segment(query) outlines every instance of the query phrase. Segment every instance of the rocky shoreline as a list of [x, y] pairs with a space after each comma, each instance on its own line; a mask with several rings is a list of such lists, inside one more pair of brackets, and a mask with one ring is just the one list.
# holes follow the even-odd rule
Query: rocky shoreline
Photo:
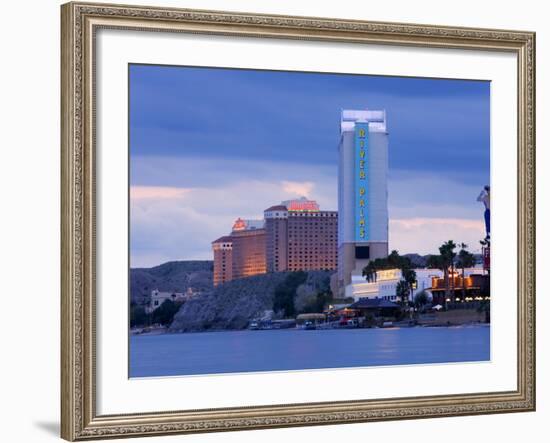
[[[282, 318], [283, 313], [274, 310], [276, 292], [292, 272], [280, 272], [254, 276], [243, 279], [230, 281], [185, 302], [175, 316], [173, 321], [169, 328], [169, 332], [192, 332], [208, 330], [233, 330], [246, 329], [251, 319], [260, 318], [270, 314], [275, 318]], [[327, 291], [329, 286], [330, 271], [311, 271], [306, 273], [304, 283], [299, 286], [297, 292], [303, 295], [302, 299], [322, 291]]]

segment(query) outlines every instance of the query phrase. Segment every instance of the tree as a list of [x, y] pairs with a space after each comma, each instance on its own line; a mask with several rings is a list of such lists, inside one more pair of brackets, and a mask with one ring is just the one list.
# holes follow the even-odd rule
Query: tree
[[388, 266], [391, 268], [401, 268], [403, 261], [403, 259], [399, 254], [397, 250], [392, 250], [390, 254], [388, 255], [387, 260]]
[[305, 285], [300, 285], [296, 291], [296, 295], [294, 298], [294, 308], [295, 314], [310, 313], [322, 313], [327, 305], [332, 301], [332, 293], [329, 289], [324, 291]]
[[402, 277], [404, 281], [408, 284], [409, 288], [409, 294], [413, 294], [413, 287], [417, 280], [417, 276], [415, 271], [413, 269], [407, 268], [403, 268], [402, 271]]
[[449, 274], [454, 268], [454, 263], [456, 255], [455, 248], [456, 250], [456, 245], [453, 240], [449, 240], [443, 244], [439, 248], [440, 255], [431, 255], [428, 257], [427, 264], [428, 268], [437, 269], [441, 270], [444, 274], [445, 290], [445, 298], [444, 305], [446, 306], [447, 301], [450, 297], [450, 283]]
[[386, 269], [399, 269], [403, 271], [405, 269], [412, 269], [413, 266], [411, 260], [407, 257], [401, 256], [397, 250], [392, 250], [386, 260], [387, 264]]
[[397, 283], [396, 288], [396, 295], [400, 298], [402, 306], [405, 306], [405, 302], [408, 298], [410, 290], [410, 286], [406, 281], [402, 279]]
[[376, 267], [375, 262], [376, 261], [372, 260], [370, 261], [369, 261], [368, 265], [363, 268], [362, 272], [362, 276], [366, 278], [367, 282], [375, 282], [377, 277], [376, 273], [377, 271]]
[[444, 265], [442, 257], [439, 255], [429, 255], [427, 259], [427, 267], [431, 269], [438, 269], [442, 271], [444, 270]]
[[146, 312], [144, 307], [140, 305], [132, 304], [130, 310], [130, 327], [143, 326], [149, 323], [149, 317]]
[[456, 245], [453, 240], [449, 240], [443, 244], [439, 248], [439, 250], [442, 262], [445, 282], [446, 287], [445, 294], [445, 306], [448, 298], [450, 300], [450, 283], [449, 274], [450, 270], [454, 270], [454, 260], [456, 256]]
[[377, 322], [376, 318], [373, 313], [366, 313], [364, 317], [364, 326], [368, 328], [373, 328], [371, 327], [376, 326]]
[[312, 312], [322, 313], [327, 305], [328, 305], [332, 302], [333, 298], [332, 292], [329, 290], [323, 292], [319, 292], [316, 297], [316, 303], [314, 307], [314, 311]]
[[173, 301], [167, 298], [158, 308], [153, 311], [152, 315], [152, 319], [153, 323], [158, 323], [163, 325], [167, 325], [171, 324], [175, 315], [178, 311], [181, 305], [182, 304]]
[[488, 300], [483, 300], [480, 304], [477, 310], [478, 312], [486, 314], [485, 315], [485, 321], [486, 323], [490, 323], [490, 301]]
[[465, 286], [465, 268], [474, 267], [476, 262], [474, 255], [466, 250], [468, 246], [464, 242], [459, 245], [461, 249], [458, 254], [457, 267], [461, 268], [462, 274], [462, 297], [464, 301], [466, 293]]
[[419, 309], [423, 308], [428, 302], [429, 301], [428, 296], [425, 290], [423, 290], [417, 294], [414, 298], [414, 303], [418, 310]]
[[[397, 250], [392, 250], [388, 257], [384, 258], [379, 258], [374, 260], [370, 260], [368, 264], [362, 269], [362, 276], [365, 277], [368, 282], [376, 281], [376, 273], [378, 270], [399, 269], [403, 272], [407, 270], [412, 270], [412, 261], [407, 257], [400, 256]], [[413, 277], [416, 281], [416, 276]]]
[[[401, 271], [402, 280], [407, 287], [405, 292], [405, 288], [400, 289], [404, 294], [401, 298], [404, 305], [408, 300], [408, 296], [412, 293], [414, 285], [417, 279], [416, 272], [414, 271], [412, 262], [408, 257], [404, 257], [399, 254], [397, 250], [392, 250], [388, 257], [368, 261], [370, 262], [362, 269], [362, 274], [368, 282], [377, 282], [377, 270], [398, 269]], [[398, 291], [396, 287], [396, 295], [399, 296]]]
[[294, 301], [296, 296], [296, 291], [299, 286], [306, 281], [308, 276], [307, 272], [301, 271], [297, 271], [289, 274], [282, 283], [281, 283], [275, 288], [274, 299], [274, 311], [278, 312], [282, 312], [284, 317], [289, 318], [295, 316], [296, 312]]

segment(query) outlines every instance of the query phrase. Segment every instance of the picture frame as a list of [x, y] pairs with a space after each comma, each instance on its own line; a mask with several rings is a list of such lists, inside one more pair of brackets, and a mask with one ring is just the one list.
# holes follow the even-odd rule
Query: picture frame
[[[530, 411], [535, 411], [535, 68], [535, 34], [530, 32], [304, 17], [277, 16], [243, 13], [71, 2], [61, 6], [62, 35], [61, 40], [62, 123], [61, 228], [62, 301], [61, 309], [61, 437], [70, 441], [117, 437], [145, 436], [346, 423]], [[99, 239], [96, 221], [98, 206], [96, 187], [104, 172], [97, 170], [96, 90], [98, 86], [96, 71], [97, 31], [107, 29], [128, 32], [176, 33], [230, 37], [322, 42], [452, 50], [461, 49], [514, 54], [517, 58], [517, 385], [516, 390], [322, 402], [302, 402], [285, 404], [155, 411], [135, 413], [130, 410], [115, 414], [98, 414], [96, 355], [97, 351], [97, 252]]]

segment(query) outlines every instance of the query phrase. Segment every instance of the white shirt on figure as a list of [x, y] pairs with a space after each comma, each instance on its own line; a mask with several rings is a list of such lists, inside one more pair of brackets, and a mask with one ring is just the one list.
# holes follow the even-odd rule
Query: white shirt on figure
[[483, 202], [485, 206], [486, 209], [490, 209], [490, 194], [484, 189], [483, 189], [477, 198], [477, 201]]

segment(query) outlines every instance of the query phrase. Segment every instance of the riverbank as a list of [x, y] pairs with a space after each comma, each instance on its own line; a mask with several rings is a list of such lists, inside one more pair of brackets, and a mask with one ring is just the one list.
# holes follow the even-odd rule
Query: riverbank
[[272, 328], [242, 329], [224, 329], [220, 328], [216, 329], [188, 331], [175, 331], [165, 327], [147, 328], [134, 328], [130, 330], [130, 336], [136, 336], [141, 335], [150, 336], [168, 334], [196, 334], [213, 333], [230, 332], [249, 331], [253, 332], [272, 331], [303, 331], [308, 329], [323, 330], [343, 330], [366, 329], [401, 329], [424, 328], [466, 327], [490, 327], [490, 323], [474, 321], [466, 321], [459, 323], [449, 321], [444, 317], [440, 317], [433, 321], [426, 321], [422, 323], [406, 321], [394, 322], [390, 322], [383, 326], [364, 327], [350, 326], [344, 326], [334, 327], [324, 324], [320, 324], [313, 328], [306, 328], [302, 325], [298, 325], [290, 328]]

